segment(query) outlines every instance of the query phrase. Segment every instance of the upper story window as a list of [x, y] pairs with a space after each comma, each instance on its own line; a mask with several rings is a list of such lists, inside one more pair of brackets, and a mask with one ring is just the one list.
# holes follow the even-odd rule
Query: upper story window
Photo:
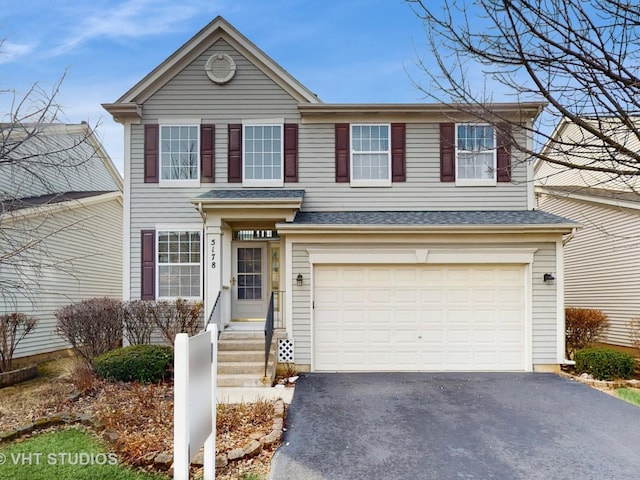
[[494, 128], [490, 125], [456, 124], [456, 182], [468, 184], [496, 184], [496, 137]]
[[188, 298], [197, 299], [201, 298], [201, 232], [194, 230], [176, 230], [164, 231], [160, 230], [157, 234], [157, 260], [158, 298]]
[[162, 125], [160, 128], [160, 181], [190, 181], [199, 182], [199, 125]]
[[245, 124], [243, 128], [243, 184], [251, 186], [283, 186], [283, 124]]
[[371, 186], [391, 185], [391, 171], [390, 128], [389, 124], [351, 124], [351, 185]]

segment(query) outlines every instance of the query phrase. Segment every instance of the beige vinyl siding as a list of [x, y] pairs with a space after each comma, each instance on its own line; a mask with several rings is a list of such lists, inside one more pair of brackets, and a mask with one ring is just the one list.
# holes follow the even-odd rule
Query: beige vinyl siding
[[583, 226], [565, 247], [565, 306], [600, 309], [608, 315], [610, 322], [610, 328], [607, 335], [607, 342], [614, 344], [631, 346], [627, 322], [631, 319], [640, 316], [640, 296], [637, 291], [640, 280], [640, 211], [629, 210], [616, 207], [548, 195], [542, 195], [539, 200], [540, 209], [580, 222]]
[[[627, 191], [637, 184], [637, 179], [629, 176], [625, 177], [611, 173], [583, 170], [545, 162], [540, 162], [536, 168], [535, 177], [537, 186], [582, 186]], [[597, 139], [590, 133], [573, 123], [568, 121], [558, 129], [556, 140], [561, 143], [566, 142], [566, 152], [562, 153], [551, 150], [544, 152], [551, 158], [577, 165], [593, 165], [594, 159], [602, 158], [602, 166], [617, 168], [610, 161], [610, 153], [602, 152], [602, 141]], [[603, 130], [605, 135], [624, 145], [630, 150], [636, 152], [640, 150], [640, 141], [634, 133], [614, 118], [608, 125], [605, 119], [594, 120], [595, 128]], [[596, 123], [602, 121], [602, 126]]]
[[[543, 275], [547, 272], [555, 272], [556, 266], [555, 252], [556, 243], [544, 243], [492, 244], [492, 248], [530, 248], [537, 249], [534, 258], [531, 281], [532, 289], [532, 356], [534, 365], [549, 364], [557, 364], [558, 359], [557, 344], [556, 286], [547, 285], [543, 281]], [[306, 282], [300, 287], [296, 286], [293, 277], [289, 286], [292, 290], [293, 306], [293, 333], [295, 348], [295, 362], [302, 365], [311, 365], [311, 334], [310, 299], [310, 282]], [[293, 269], [294, 277], [300, 272], [306, 280], [311, 274], [307, 250], [318, 247], [327, 247], [326, 243], [321, 245], [301, 243], [293, 243]], [[441, 248], [468, 247], [468, 245], [444, 244], [403, 244], [402, 248], [425, 248], [434, 249]], [[359, 247], [370, 247], [371, 245], [363, 244]], [[381, 244], [375, 244], [379, 248]]]
[[62, 210], [53, 215], [43, 215], [19, 222], [16, 226], [17, 231], [38, 226], [35, 235], [41, 239], [53, 232], [57, 232], [46, 239], [44, 247], [50, 257], [60, 262], [60, 267], [45, 268], [40, 271], [32, 270], [29, 276], [29, 291], [15, 291], [13, 298], [5, 297], [5, 302], [0, 308], [2, 312], [17, 311], [38, 318], [37, 328], [19, 344], [15, 358], [49, 352], [70, 347], [55, 333], [56, 323], [54, 312], [64, 306], [93, 297], [105, 297], [122, 298], [122, 205], [117, 198], [98, 203]]

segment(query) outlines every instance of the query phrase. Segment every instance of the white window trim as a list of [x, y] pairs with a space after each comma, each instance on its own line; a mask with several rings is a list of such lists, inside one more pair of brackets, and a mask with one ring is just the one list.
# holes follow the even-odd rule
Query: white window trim
[[[161, 187], [169, 187], [173, 188], [184, 187], [196, 187], [200, 186], [201, 167], [200, 148], [201, 137], [200, 120], [182, 123], [180, 122], [170, 122], [166, 121], [159, 121], [159, 139], [158, 160], [159, 178], [158, 185]], [[163, 127], [196, 127], [197, 137], [197, 143], [196, 147], [197, 161], [196, 169], [197, 175], [197, 179], [168, 179], [162, 178], [162, 131]]]
[[[155, 226], [155, 257], [154, 261], [155, 267], [155, 291], [157, 300], [175, 300], [178, 298], [194, 301], [203, 301], [204, 280], [203, 269], [202, 267], [204, 258], [204, 239], [205, 235], [201, 225], [191, 224], [178, 225], [174, 224], [159, 224]], [[159, 271], [160, 267], [159, 256], [159, 241], [160, 233], [165, 232], [191, 232], [195, 231], [200, 233], [200, 296], [194, 297], [188, 297], [160, 296], [159, 291], [159, 282], [160, 278]]]
[[[350, 185], [353, 187], [388, 187], [392, 186], [392, 171], [391, 140], [391, 123], [353, 123], [349, 125], [349, 138], [350, 160], [349, 173], [350, 171]], [[353, 179], [353, 158], [354, 154], [353, 145], [353, 127], [359, 126], [386, 126], [388, 134], [388, 149], [387, 153], [388, 169], [388, 179], [372, 180], [374, 179]], [[383, 151], [372, 151], [367, 153], [374, 153], [379, 154], [386, 153]], [[366, 152], [357, 152], [361, 154]]]
[[493, 179], [460, 179], [458, 176], [460, 170], [458, 162], [458, 125], [479, 126], [490, 126], [490, 124], [482, 123], [455, 123], [455, 138], [454, 142], [455, 150], [455, 186], [497, 186], [497, 140], [495, 127], [493, 127], [493, 139], [494, 143], [493, 156]]
[[[242, 126], [242, 183], [243, 187], [284, 187], [284, 119], [263, 119], [265, 120], [251, 120], [243, 121]], [[246, 135], [245, 131], [247, 126], [256, 127], [280, 127], [280, 144], [281, 148], [280, 155], [280, 179], [246, 179], [245, 174], [246, 161], [245, 158], [246, 152], [245, 143]], [[282, 123], [277, 123], [281, 120], [282, 120]]]

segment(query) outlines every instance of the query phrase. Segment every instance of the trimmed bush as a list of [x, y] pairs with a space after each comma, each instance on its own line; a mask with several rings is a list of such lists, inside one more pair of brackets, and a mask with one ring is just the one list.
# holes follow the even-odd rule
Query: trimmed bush
[[130, 382], [134, 381], [144, 383], [157, 383], [171, 376], [173, 357], [172, 347], [159, 345], [133, 345], [113, 350], [94, 359], [94, 367], [97, 374], [103, 379]]
[[55, 312], [57, 320], [57, 333], [70, 343], [75, 354], [92, 366], [94, 358], [121, 345], [123, 331], [122, 322], [122, 307], [120, 301], [110, 298], [94, 298], [66, 306]]
[[122, 319], [124, 331], [124, 336], [131, 345], [150, 344], [152, 335], [154, 328], [154, 324], [150, 314], [153, 302], [141, 300], [134, 300], [123, 302], [122, 311]]
[[194, 336], [198, 331], [202, 329], [203, 323], [202, 318], [203, 306], [202, 302], [195, 302], [179, 298], [174, 301], [161, 301], [153, 302], [148, 304], [148, 314], [169, 345], [174, 345], [175, 337], [178, 333], [186, 333], [190, 336]]
[[565, 308], [566, 349], [567, 358], [572, 358], [576, 351], [590, 346], [599, 341], [609, 326], [608, 316], [601, 311], [596, 309], [574, 308]]
[[12, 370], [13, 357], [17, 346], [27, 335], [35, 329], [37, 322], [36, 318], [28, 316], [22, 313], [16, 312], [0, 315], [0, 372], [7, 372]]
[[628, 379], [633, 375], [635, 367], [635, 362], [633, 357], [626, 353], [611, 349], [596, 348], [578, 350], [575, 354], [575, 366], [577, 374], [587, 373], [592, 375], [599, 380]]

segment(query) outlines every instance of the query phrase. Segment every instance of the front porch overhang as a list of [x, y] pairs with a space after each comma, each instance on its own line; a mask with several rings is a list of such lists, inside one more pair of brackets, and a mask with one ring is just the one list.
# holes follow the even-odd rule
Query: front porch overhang
[[225, 222], [252, 221], [292, 222], [296, 214], [301, 208], [304, 197], [304, 190], [255, 190], [212, 190], [190, 200], [205, 219], [209, 212]]

